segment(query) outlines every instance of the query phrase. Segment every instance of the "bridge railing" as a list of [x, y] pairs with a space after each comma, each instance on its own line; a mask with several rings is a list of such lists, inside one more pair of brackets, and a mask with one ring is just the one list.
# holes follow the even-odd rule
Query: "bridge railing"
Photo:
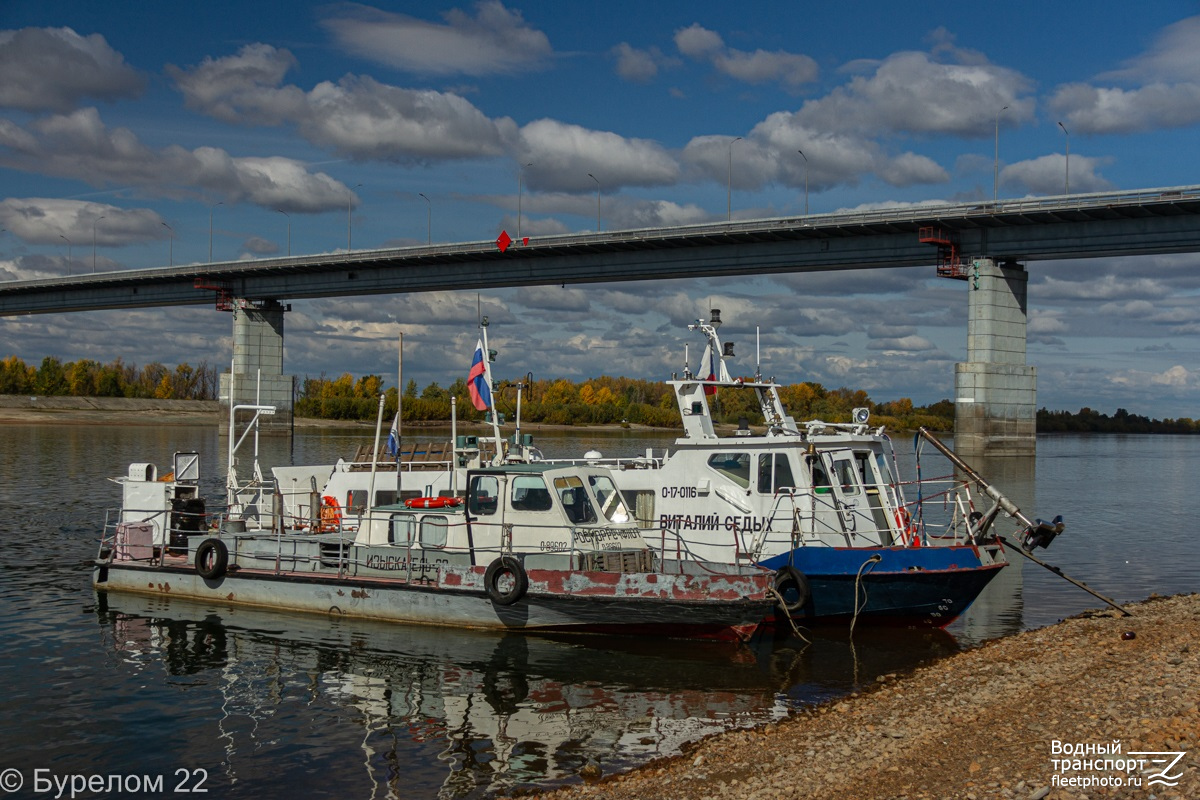
[[[538, 236], [527, 245], [513, 243], [516, 252], [651, 242], [703, 236], [721, 237], [771, 233], [800, 228], [814, 230], [877, 225], [904, 225], [953, 220], [1058, 211], [1080, 211], [1200, 200], [1200, 186], [1194, 185], [1133, 190], [961, 203], [928, 202], [804, 215], [601, 232]], [[496, 251], [495, 241], [470, 242], [334, 252], [313, 255], [181, 265], [4, 282], [0, 291], [66, 284], [100, 284], [133, 278], [142, 281], [160, 278], [177, 281], [181, 277], [193, 276], [220, 280], [221, 273], [242, 274], [359, 263], [376, 262], [384, 258], [468, 257]]]

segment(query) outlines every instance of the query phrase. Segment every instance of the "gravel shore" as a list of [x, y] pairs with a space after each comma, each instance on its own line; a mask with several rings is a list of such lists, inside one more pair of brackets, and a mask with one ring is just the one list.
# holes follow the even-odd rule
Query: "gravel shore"
[[[544, 794], [552, 799], [733, 798], [748, 800], [771, 798], [1020, 798], [1060, 800], [1074, 798], [1200, 799], [1200, 594], [1148, 600], [1129, 607], [1133, 617], [1121, 617], [1117, 611], [1090, 612], [1048, 627], [991, 642], [904, 675], [880, 675], [871, 687], [848, 698], [795, 713], [786, 720], [756, 730], [722, 734], [700, 742], [682, 756], [657, 761], [624, 774], [595, 778], [593, 764], [589, 782]], [[1166, 773], [1173, 786], [1149, 782], [1175, 758], [1166, 751], [1185, 753]]]

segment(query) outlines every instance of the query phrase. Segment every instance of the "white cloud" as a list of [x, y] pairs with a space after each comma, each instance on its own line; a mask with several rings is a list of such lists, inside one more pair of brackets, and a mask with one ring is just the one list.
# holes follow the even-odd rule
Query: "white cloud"
[[1061, 86], [1050, 100], [1049, 107], [1065, 119], [1070, 130], [1090, 134], [1125, 134], [1168, 127], [1184, 127], [1200, 122], [1200, 84], [1188, 83], [1170, 85], [1154, 84], [1142, 88], [1129, 90], [1106, 87], [1100, 88], [1078, 83]]
[[676, 31], [674, 38], [676, 46], [682, 54], [696, 60], [707, 61], [719, 72], [739, 81], [755, 84], [778, 82], [791, 90], [816, 80], [819, 70], [817, 63], [810, 56], [779, 51], [771, 52], [760, 50], [746, 52], [726, 47], [720, 35], [697, 24]]
[[187, 107], [226, 122], [273, 125], [295, 117], [304, 103], [303, 92], [296, 87], [277, 88], [289, 71], [297, 66], [297, 61], [289, 51], [260, 43], [245, 45], [236, 55], [218, 58], [206, 57], [199, 65], [186, 69], [167, 64], [165, 70], [184, 97]]
[[650, 81], [657, 75], [659, 69], [658, 62], [660, 58], [655, 51], [637, 49], [622, 41], [609, 52], [615, 60], [617, 74], [622, 78], [629, 81], [642, 83]]
[[1129, 133], [1194, 125], [1200, 121], [1200, 17], [1190, 17], [1166, 27], [1147, 51], [1131, 60], [1121, 69], [1099, 75], [1095, 83], [1110, 81], [1131, 84], [1130, 89], [1079, 82], [1061, 85], [1049, 100], [1049, 107], [1067, 120], [1070, 130], [1082, 133]]
[[711, 212], [694, 204], [681, 204], [664, 200], [642, 200], [622, 203], [608, 218], [609, 227], [630, 229], [663, 227], [693, 224], [710, 221], [713, 217]]
[[357, 159], [410, 160], [487, 157], [500, 154], [515, 128], [507, 118], [492, 120], [459, 95], [428, 90], [413, 90], [382, 84], [369, 77], [347, 75], [337, 82], [322, 81], [308, 93], [294, 85], [281, 86], [282, 79], [296, 63], [289, 52], [257, 43], [243, 47], [236, 56], [206, 60], [192, 69], [168, 68], [189, 107], [228, 122], [259, 125], [294, 124], [307, 141]]
[[876, 339], [869, 342], [868, 349], [884, 351], [887, 355], [894, 355], [902, 353], [913, 353], [931, 351], [937, 349], [935, 345], [925, 337], [916, 335]]
[[1054, 334], [1063, 333], [1068, 330], [1068, 326], [1062, 317], [1062, 312], [1054, 311], [1035, 309], [1030, 311], [1026, 330], [1030, 334]]
[[109, 185], [133, 186], [160, 196], [184, 196], [204, 189], [230, 202], [247, 202], [288, 211], [317, 212], [345, 206], [350, 193], [344, 185], [323, 173], [311, 173], [301, 162], [285, 158], [235, 158], [223, 150], [204, 146], [191, 151], [173, 145], [157, 151], [146, 146], [127, 128], [107, 128], [94, 107], [63, 115], [37, 119], [30, 125], [34, 134], [19, 140], [7, 139], [13, 145], [0, 150], [0, 165], [21, 170], [83, 181], [94, 186]]
[[1035, 99], [1024, 96], [1033, 88], [1030, 80], [1014, 70], [986, 63], [942, 63], [923, 52], [899, 52], [883, 60], [872, 74], [854, 77], [848, 85], [837, 88], [824, 98], [808, 101], [796, 115], [796, 125], [810, 130], [826, 132], [852, 132], [862, 135], [877, 135], [882, 131], [979, 137], [992, 134], [995, 114], [1003, 107], [1009, 107], [1000, 120], [1001, 126], [1033, 119]]
[[853, 375], [860, 375], [876, 367], [876, 362], [872, 360], [856, 359], [846, 356], [826, 356], [825, 361], [829, 373], [840, 378]]
[[587, 174], [593, 173], [603, 186], [642, 186], [667, 185], [677, 182], [680, 167], [662, 146], [650, 140], [626, 138], [611, 132], [593, 130], [548, 119], [533, 121], [520, 129], [516, 155], [521, 162], [533, 164], [524, 170], [530, 186], [569, 191], [587, 191], [595, 188], [595, 182]]
[[251, 257], [271, 256], [280, 253], [280, 248], [278, 243], [268, 240], [258, 236], [252, 236], [245, 240], [241, 248]]
[[167, 238], [170, 234], [163, 226], [161, 216], [149, 209], [127, 209], [102, 203], [52, 198], [7, 198], [0, 202], [0, 225], [28, 244], [60, 245], [62, 235], [78, 245], [91, 244], [94, 238], [98, 246], [118, 246]]
[[1139, 370], [1131, 370], [1112, 374], [1109, 378], [1110, 382], [1117, 385], [1131, 387], [1142, 387], [1151, 384], [1169, 389], [1183, 389], [1192, 387], [1197, 384], [1197, 373], [1190, 371], [1181, 365], [1175, 365], [1159, 373], [1151, 373]]
[[30, 28], [0, 31], [0, 106], [32, 112], [56, 111], [63, 112], [72, 109], [85, 97], [111, 101], [140, 94], [145, 84], [144, 78], [125, 63], [122, 55], [111, 48], [103, 36], [95, 33], [84, 38], [69, 27], [57, 28]]
[[745, 190], [757, 189], [768, 183], [777, 181], [793, 187], [803, 187], [807, 176], [810, 191], [820, 191], [841, 183], [853, 184], [864, 174], [874, 174], [890, 185], [897, 186], [946, 182], [950, 177], [947, 171], [928, 157], [909, 152], [891, 156], [884, 153], [874, 141], [852, 135], [818, 133], [795, 125], [795, 115], [777, 112], [758, 125], [742, 141], [734, 142], [734, 136], [696, 136], [684, 148], [682, 159], [701, 174], [722, 184], [729, 180], [734, 188]]
[[321, 23], [333, 34], [338, 44], [353, 54], [390, 66], [421, 74], [443, 75], [462, 74], [477, 76], [519, 72], [541, 67], [553, 52], [547, 35], [524, 22], [521, 12], [508, 9], [500, 1], [477, 2], [474, 17], [456, 8], [444, 13], [445, 24], [437, 24], [405, 15], [349, 3], [334, 6], [335, 13]]
[[876, 174], [884, 181], [893, 186], [902, 187], [920, 184], [928, 184], [943, 183], [949, 180], [949, 173], [933, 160], [925, 156], [907, 152], [894, 157], [881, 159], [876, 169]]
[[1110, 159], [1071, 155], [1069, 163], [1065, 154], [1055, 153], [1007, 165], [1000, 171], [999, 180], [1002, 185], [1018, 187], [1032, 194], [1062, 195], [1069, 188], [1071, 192], [1093, 192], [1106, 191], [1114, 188], [1110, 182], [1097, 173], [1097, 167], [1108, 164]]
[[1170, 285], [1161, 280], [1146, 278], [1131, 278], [1109, 274], [1076, 281], [1064, 280], [1048, 275], [1037, 285], [1036, 294], [1039, 301], [1052, 300], [1085, 300], [1089, 301], [1114, 299], [1125, 300], [1138, 297], [1151, 298], [1159, 298], [1171, 295]]
[[1157, 374], [1152, 374], [1150, 377], [1151, 382], [1157, 385], [1163, 385], [1177, 388], [1181, 388], [1191, 386], [1195, 384], [1195, 373], [1180, 365], [1176, 365], [1161, 373]]
[[1100, 75], [1100, 79], [1125, 80], [1145, 82], [1200, 81], [1200, 16], [1193, 16], [1166, 26], [1146, 52], [1128, 61], [1122, 69]]
[[708, 58], [717, 53], [723, 48], [724, 44], [720, 35], [701, 26], [697, 22], [688, 27], [677, 30], [674, 36], [674, 41], [680, 52], [689, 57], [696, 59]]

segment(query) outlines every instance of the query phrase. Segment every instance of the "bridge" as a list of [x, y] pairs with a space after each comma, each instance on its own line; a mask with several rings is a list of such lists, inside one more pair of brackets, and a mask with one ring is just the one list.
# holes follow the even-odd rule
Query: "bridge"
[[[0, 284], [0, 316], [137, 307], [210, 304], [234, 312], [234, 376], [264, 375], [269, 396], [287, 397], [281, 405], [290, 410], [290, 379], [282, 373], [283, 300], [340, 296], [479, 289], [532, 285], [650, 280], [938, 265], [939, 274], [969, 281], [968, 361], [956, 366], [956, 444], [967, 451], [1032, 452], [1035, 406], [1035, 368], [1025, 365], [1026, 263], [1041, 260], [1200, 252], [1200, 185], [1165, 188], [979, 203], [922, 205], [866, 211], [533, 238], [517, 242], [499, 241], [384, 249], [98, 273]], [[237, 402], [253, 402], [239, 390]], [[223, 386], [222, 397], [234, 396]]]

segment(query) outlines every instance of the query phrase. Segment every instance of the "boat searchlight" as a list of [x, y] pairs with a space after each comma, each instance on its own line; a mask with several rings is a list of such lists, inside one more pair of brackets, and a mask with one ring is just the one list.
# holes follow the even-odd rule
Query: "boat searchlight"
[[868, 408], [854, 408], [852, 411], [852, 418], [855, 424], [866, 424], [869, 420], [870, 416], [870, 412]]

